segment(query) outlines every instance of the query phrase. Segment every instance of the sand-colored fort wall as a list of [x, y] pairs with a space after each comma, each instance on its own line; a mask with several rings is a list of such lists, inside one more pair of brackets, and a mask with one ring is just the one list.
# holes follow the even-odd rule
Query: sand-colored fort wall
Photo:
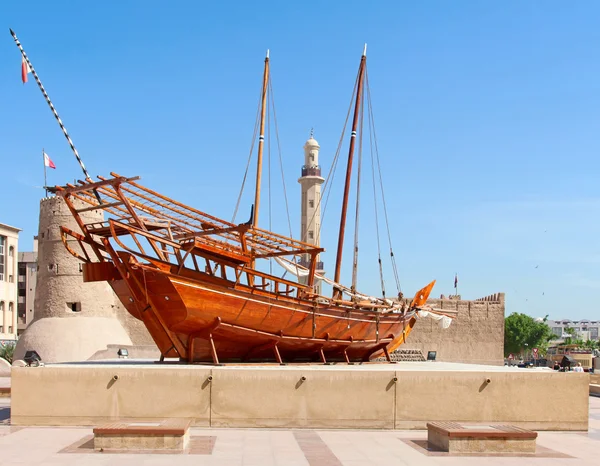
[[[76, 232], [81, 232], [62, 197], [51, 197], [40, 200], [38, 243], [38, 264], [34, 319], [19, 340], [15, 352], [15, 359], [22, 359], [27, 350], [36, 350], [45, 362], [83, 361], [98, 351], [106, 349], [107, 344], [133, 345], [153, 343], [143, 324], [126, 312], [107, 282], [83, 283], [81, 262], [69, 253], [62, 242], [60, 227], [65, 226]], [[80, 214], [85, 223], [102, 222], [104, 218], [103, 210], [92, 210]], [[81, 254], [81, 248], [72, 238], [68, 243], [71, 248]], [[75, 201], [76, 208], [85, 208], [87, 204]], [[85, 247], [89, 254], [93, 257], [92, 249]]]
[[407, 343], [400, 349], [420, 349], [426, 357], [428, 351], [436, 351], [436, 361], [485, 364], [503, 365], [504, 357], [504, 335], [505, 297], [504, 293], [498, 293], [480, 299], [469, 301], [453, 297], [438, 299], [431, 299], [427, 302], [435, 308], [446, 309], [457, 311], [458, 315], [447, 330], [439, 327], [437, 322], [432, 319], [424, 318], [419, 320], [407, 339]]
[[169, 418], [188, 418], [197, 426], [232, 427], [423, 429], [429, 421], [495, 422], [511, 424], [536, 430], [588, 430], [589, 374], [440, 363], [414, 363], [350, 366], [236, 366], [210, 367], [183, 365], [87, 364], [77, 365], [53, 365], [42, 367], [14, 367], [12, 373], [11, 424], [16, 425], [93, 425], [112, 420], [154, 421]]

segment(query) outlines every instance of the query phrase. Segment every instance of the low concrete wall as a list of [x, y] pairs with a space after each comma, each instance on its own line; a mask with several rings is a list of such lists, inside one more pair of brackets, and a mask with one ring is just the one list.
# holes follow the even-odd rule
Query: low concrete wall
[[11, 421], [13, 425], [92, 425], [111, 420], [156, 420], [168, 418], [187, 418], [196, 426], [237, 427], [425, 429], [427, 422], [451, 420], [466, 422], [502, 422], [536, 430], [588, 430], [589, 376], [585, 374], [440, 363], [413, 363], [352, 366], [226, 366], [222, 367], [177, 365], [89, 364], [79, 365], [52, 365], [35, 368], [14, 366], [12, 376]]

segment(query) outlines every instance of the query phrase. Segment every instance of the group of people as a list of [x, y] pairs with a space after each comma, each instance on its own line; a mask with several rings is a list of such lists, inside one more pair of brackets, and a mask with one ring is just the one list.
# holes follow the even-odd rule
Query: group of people
[[[571, 367], [563, 367], [558, 363], [560, 362], [555, 362], [554, 365], [553, 369], [555, 370], [562, 371], [569, 371]], [[584, 368], [583, 368], [581, 363], [577, 363], [577, 364], [572, 370], [572, 371], [577, 372], [585, 372]]]

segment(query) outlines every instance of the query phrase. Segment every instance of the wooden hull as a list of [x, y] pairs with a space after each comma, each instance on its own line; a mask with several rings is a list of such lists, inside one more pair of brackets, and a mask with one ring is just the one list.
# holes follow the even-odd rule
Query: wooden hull
[[148, 264], [122, 262], [128, 270], [122, 280], [108, 280], [129, 313], [143, 321], [162, 353], [167, 357], [179, 357], [188, 361], [232, 362], [257, 360], [266, 361], [367, 361], [399, 346], [410, 332], [415, 322], [414, 314], [386, 313], [355, 311], [307, 302], [303, 304], [296, 299], [271, 296], [226, 280], [220, 280], [201, 274], [191, 278]]

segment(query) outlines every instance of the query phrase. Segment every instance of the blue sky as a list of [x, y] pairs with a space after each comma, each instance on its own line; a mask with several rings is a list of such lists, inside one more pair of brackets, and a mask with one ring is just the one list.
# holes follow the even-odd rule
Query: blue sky
[[[437, 1], [413, 2], [174, 2], [143, 1], [3, 3], [0, 7], [3, 28], [0, 43], [0, 221], [22, 228], [21, 249], [29, 249], [36, 228], [43, 173], [41, 150], [43, 146], [58, 167], [48, 173], [50, 184], [61, 184], [83, 176], [33, 79], [23, 86], [20, 80], [20, 55], [7, 29], [16, 31], [92, 175], [141, 175], [143, 184], [214, 215], [231, 219], [250, 148], [266, 48], [271, 50], [272, 81], [284, 172], [294, 236], [298, 236], [300, 188], [297, 181], [303, 160], [302, 147], [312, 127], [321, 146], [321, 165], [327, 171], [340, 138], [364, 42], [368, 43], [368, 72], [393, 243], [403, 291], [408, 295], [435, 278], [434, 295], [452, 293], [454, 274], [459, 273], [459, 292], [468, 300], [503, 291], [507, 296], [507, 311], [554, 318], [600, 318], [596, 298], [600, 290], [599, 111], [600, 107], [599, 4], [595, 2], [523, 1]], [[365, 184], [361, 218], [359, 289], [380, 294], [371, 185]], [[339, 167], [323, 226], [324, 262], [332, 276], [344, 170]], [[274, 129], [272, 133], [272, 226], [276, 232], [288, 233]], [[349, 223], [343, 279], [348, 284], [353, 225]], [[252, 200], [252, 190], [246, 189], [239, 220], [246, 220]], [[387, 294], [395, 292], [391, 268], [386, 266]], [[265, 191], [260, 225], [269, 226]], [[346, 137], [341, 156], [348, 154]], [[370, 153], [365, 143], [365, 165]]]

